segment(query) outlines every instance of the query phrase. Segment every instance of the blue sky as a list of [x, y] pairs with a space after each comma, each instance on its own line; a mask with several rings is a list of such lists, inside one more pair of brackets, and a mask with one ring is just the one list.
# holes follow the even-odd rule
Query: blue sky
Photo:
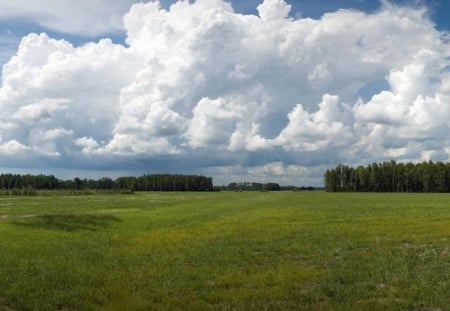
[[[213, 176], [218, 184], [236, 181], [277, 181], [283, 184], [321, 185], [323, 170], [338, 163], [361, 164], [383, 160], [414, 161], [428, 160], [445, 161], [450, 160], [450, 140], [448, 119], [450, 115], [450, 49], [449, 44], [450, 2], [434, 0], [370, 1], [366, 0], [232, 1], [234, 14], [223, 0], [201, 0], [176, 6], [173, 11], [165, 12], [150, 4], [138, 4], [133, 0], [94, 0], [84, 3], [67, 0], [33, 0], [24, 6], [13, 0], [5, 0], [0, 3], [0, 65], [5, 65], [0, 84], [0, 171], [51, 173], [61, 177], [85, 176], [92, 177], [158, 172], [197, 173]], [[176, 1], [162, 0], [160, 5], [167, 10]]]
[[[26, 18], [21, 17], [19, 18], [8, 18], [0, 21], [0, 34], [2, 34], [2, 39], [0, 39], [0, 50], [3, 50], [3, 55], [0, 53], [0, 62], [6, 62], [15, 51], [15, 48], [19, 42], [20, 38], [32, 32], [38, 33], [45, 32], [54, 38], [62, 38], [76, 45], [80, 45], [93, 40], [97, 40], [106, 36], [111, 38], [116, 42], [124, 44], [125, 34], [119, 31], [101, 33], [94, 35], [90, 35], [76, 34], [68, 32], [62, 32], [52, 28], [44, 27], [36, 23], [28, 21]], [[376, 0], [291, 0], [287, 1], [292, 7], [291, 16], [299, 16], [319, 19], [324, 13], [336, 11], [340, 9], [354, 9], [363, 11], [368, 13], [372, 13], [380, 9], [381, 1]], [[428, 8], [431, 18], [439, 30], [450, 30], [450, 2], [441, 0], [425, 0], [421, 1], [413, 0], [393, 0], [389, 2], [401, 4], [402, 5], [424, 5]], [[257, 7], [263, 0], [252, 0], [238, 1], [230, 1], [236, 11], [245, 14], [257, 14]], [[162, 0], [161, 5], [166, 8], [176, 2], [175, 0]]]
[[[15, 52], [16, 48], [22, 37], [32, 32], [38, 33], [45, 32], [49, 34], [52, 38], [64, 39], [69, 41], [75, 45], [81, 45], [87, 42], [98, 40], [106, 36], [110, 38], [115, 42], [123, 44], [126, 36], [124, 32], [115, 30], [111, 32], [107, 31], [92, 35], [92, 34], [87, 35], [80, 33], [71, 33], [52, 28], [46, 27], [22, 17], [10, 17], [0, 20], [0, 64], [5, 63]], [[296, 17], [300, 16], [318, 19], [325, 13], [336, 11], [340, 9], [351, 9], [360, 10], [368, 13], [372, 13], [380, 9], [381, 4], [381, 0], [292, 0], [287, 1], [292, 7], [291, 16]], [[450, 2], [441, 0], [391, 0], [390, 2], [402, 5], [409, 5], [418, 6], [423, 5], [427, 7], [431, 18], [439, 30], [450, 30]], [[257, 14], [257, 7], [263, 0], [253, 0], [237, 1], [230, 1], [237, 12], [245, 14]], [[162, 6], [167, 9], [177, 0], [160, 0]], [[123, 7], [125, 8], [132, 5], [132, 1], [127, 5]], [[126, 9], [122, 9], [124, 14]]]
[[[292, 13], [294, 16], [299, 13], [304, 17], [319, 18], [326, 12], [332, 12], [343, 8], [361, 10], [365, 12], [372, 13], [380, 8], [381, 1], [375, 0], [299, 0], [295, 1], [287, 1], [292, 5], [293, 9]], [[391, 3], [396, 3], [402, 5], [425, 5], [429, 10], [432, 18], [439, 29], [450, 29], [450, 20], [449, 16], [450, 8], [450, 2], [443, 0], [426, 0], [422, 1], [406, 0], [395, 0]], [[248, 1], [232, 1], [234, 7], [237, 11], [255, 14], [256, 12], [255, 8], [262, 1], [256, 0], [250, 0]]]

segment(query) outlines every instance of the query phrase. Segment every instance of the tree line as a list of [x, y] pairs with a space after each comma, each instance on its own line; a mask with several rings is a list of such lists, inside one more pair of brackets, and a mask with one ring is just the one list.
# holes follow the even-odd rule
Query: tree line
[[277, 183], [273, 182], [266, 183], [246, 182], [232, 182], [227, 185], [215, 186], [214, 189], [216, 191], [305, 191], [324, 190], [320, 187], [306, 186], [292, 186], [294, 185], [283, 186]]
[[82, 179], [77, 177], [73, 179], [65, 180], [59, 179], [52, 175], [41, 175], [0, 174], [0, 189], [6, 190], [13, 189], [59, 190], [118, 190], [141, 191], [209, 191], [213, 190], [213, 181], [211, 177], [192, 175], [179, 175], [165, 174], [145, 175], [138, 177], [131, 176], [127, 177], [120, 177], [116, 179], [105, 177], [98, 179]]
[[277, 183], [265, 183], [245, 182], [234, 182], [230, 183], [226, 186], [222, 186], [217, 190], [234, 191], [278, 191], [282, 190], [281, 186]]
[[434, 162], [430, 161], [415, 164], [411, 163], [399, 163], [392, 161], [380, 163], [373, 163], [367, 166], [359, 166], [355, 168], [345, 165], [339, 164], [336, 168], [327, 170], [324, 175], [325, 190], [329, 192], [450, 192], [450, 163]]

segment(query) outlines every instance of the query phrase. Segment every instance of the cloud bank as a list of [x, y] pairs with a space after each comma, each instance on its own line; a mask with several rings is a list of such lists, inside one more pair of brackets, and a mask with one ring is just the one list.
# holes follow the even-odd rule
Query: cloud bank
[[[263, 180], [277, 179], [298, 184], [304, 181], [320, 184], [323, 168], [339, 162], [364, 163], [388, 159], [407, 160], [448, 160], [450, 151], [450, 35], [436, 30], [425, 8], [398, 7], [385, 1], [378, 12], [371, 14], [353, 10], [341, 10], [323, 15], [321, 19], [289, 18], [290, 6], [282, 0], [265, 0], [258, 8], [259, 16], [236, 14], [230, 4], [222, 0], [198, 0], [193, 3], [179, 1], [166, 10], [157, 2], [134, 4], [123, 19], [127, 46], [118, 45], [107, 39], [77, 47], [63, 40], [55, 40], [44, 34], [30, 34], [22, 39], [17, 54], [3, 67], [0, 97], [0, 165], [92, 169], [193, 171], [220, 176], [219, 181], [234, 177]], [[372, 92], [368, 99], [361, 96], [363, 90]]]
[[127, 11], [134, 1], [132, 0], [79, 0], [75, 1], [69, 0], [2, 0], [0, 3], [0, 20], [7, 20], [20, 19], [25, 20], [30, 23], [35, 23], [45, 28], [59, 32], [86, 36], [94, 36], [105, 33], [113, 33], [122, 30], [122, 16]]

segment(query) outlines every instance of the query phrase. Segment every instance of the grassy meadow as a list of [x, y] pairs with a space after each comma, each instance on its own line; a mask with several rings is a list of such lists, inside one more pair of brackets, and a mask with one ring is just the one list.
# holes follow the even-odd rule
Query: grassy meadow
[[0, 310], [255, 310], [447, 310], [450, 302], [450, 194], [388, 194], [301, 192], [217, 192], [213, 193], [138, 193], [134, 195], [22, 196], [0, 196]]

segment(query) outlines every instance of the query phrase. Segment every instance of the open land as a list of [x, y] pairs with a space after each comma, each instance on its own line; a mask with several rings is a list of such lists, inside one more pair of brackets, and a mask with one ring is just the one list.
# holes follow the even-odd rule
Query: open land
[[352, 193], [314, 192], [137, 193], [133, 195], [107, 194], [63, 196], [0, 196], [0, 310], [119, 310], [214, 309], [218, 310], [241, 309], [264, 310], [271, 309], [352, 310], [445, 310], [450, 303], [450, 194]]

